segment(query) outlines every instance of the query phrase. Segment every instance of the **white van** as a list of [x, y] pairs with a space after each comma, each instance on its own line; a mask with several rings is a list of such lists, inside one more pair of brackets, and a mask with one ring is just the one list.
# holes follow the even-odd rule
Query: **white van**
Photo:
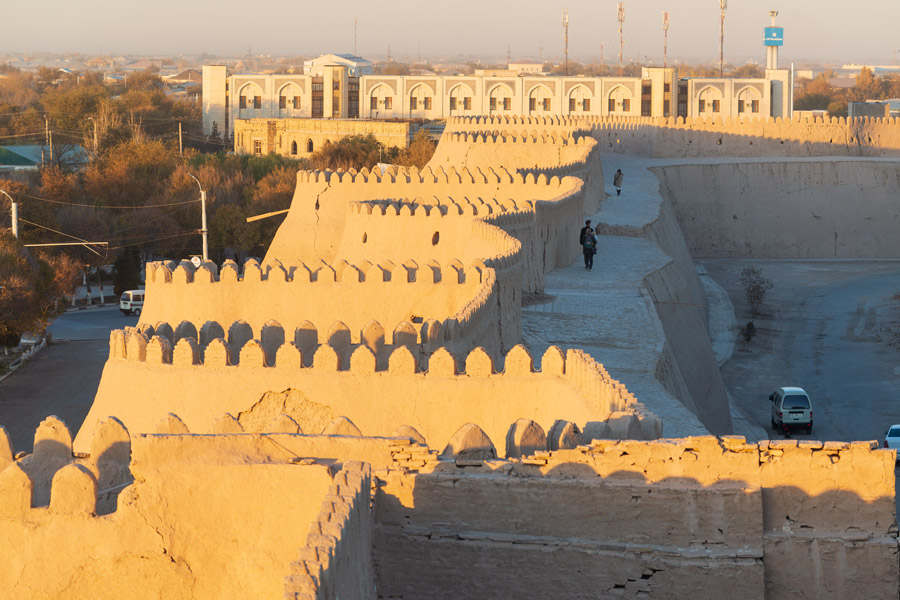
[[813, 422], [813, 412], [809, 396], [801, 387], [781, 387], [768, 396], [772, 403], [771, 410], [771, 422], [773, 430], [787, 432], [791, 428], [805, 429], [807, 433], [811, 433]]
[[144, 290], [131, 290], [123, 292], [120, 298], [120, 302], [119, 306], [121, 311], [127, 315], [135, 315], [140, 316], [144, 301]]

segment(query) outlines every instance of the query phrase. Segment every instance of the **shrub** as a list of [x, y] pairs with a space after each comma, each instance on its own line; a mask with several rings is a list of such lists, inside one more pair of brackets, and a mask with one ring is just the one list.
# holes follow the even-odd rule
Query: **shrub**
[[771, 279], [765, 278], [758, 266], [744, 266], [741, 272], [740, 280], [744, 287], [746, 297], [752, 313], [755, 316], [759, 314], [759, 309], [762, 304], [767, 293], [774, 285]]

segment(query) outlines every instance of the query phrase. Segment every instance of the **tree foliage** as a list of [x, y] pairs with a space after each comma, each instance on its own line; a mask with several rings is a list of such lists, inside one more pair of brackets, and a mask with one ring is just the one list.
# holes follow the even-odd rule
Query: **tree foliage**
[[7, 346], [16, 345], [23, 333], [30, 331], [43, 331], [50, 320], [65, 310], [65, 295], [71, 295], [77, 282], [78, 268], [75, 263], [63, 255], [52, 257], [32, 254], [8, 232], [0, 232], [0, 345]]

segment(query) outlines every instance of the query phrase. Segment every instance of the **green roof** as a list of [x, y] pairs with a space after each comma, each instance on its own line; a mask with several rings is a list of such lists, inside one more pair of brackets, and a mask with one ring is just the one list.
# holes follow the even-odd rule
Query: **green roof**
[[36, 162], [19, 154], [2, 147], [0, 147], [0, 165], [19, 166], [33, 166], [37, 164]]

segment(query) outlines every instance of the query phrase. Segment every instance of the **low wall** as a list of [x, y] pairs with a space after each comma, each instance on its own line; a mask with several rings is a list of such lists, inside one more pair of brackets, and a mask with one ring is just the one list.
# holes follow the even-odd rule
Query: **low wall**
[[[894, 597], [900, 587], [893, 482], [894, 453], [866, 443], [798, 443], [794, 441], [748, 444], [738, 437], [718, 439], [709, 437], [649, 442], [594, 442], [593, 446], [536, 456], [519, 462], [486, 464], [476, 470], [443, 463], [428, 471], [387, 473], [377, 489], [375, 551], [379, 593], [406, 598], [527, 597], [718, 598], [726, 588], [732, 598]], [[847, 531], [847, 514], [859, 520], [860, 527]], [[848, 468], [831, 469], [832, 462]]]
[[797, 117], [793, 120], [771, 119], [740, 120], [729, 118], [680, 118], [618, 117], [599, 119], [595, 125], [593, 134], [601, 151], [634, 154], [650, 157], [769, 157], [838, 156], [861, 157], [900, 157], [900, 119], [845, 118], [813, 119]]
[[896, 200], [900, 189], [900, 161], [823, 160], [672, 165], [653, 168], [661, 183], [661, 193], [673, 203], [686, 240], [694, 257], [827, 258], [900, 258], [900, 239], [896, 234], [900, 211]]

